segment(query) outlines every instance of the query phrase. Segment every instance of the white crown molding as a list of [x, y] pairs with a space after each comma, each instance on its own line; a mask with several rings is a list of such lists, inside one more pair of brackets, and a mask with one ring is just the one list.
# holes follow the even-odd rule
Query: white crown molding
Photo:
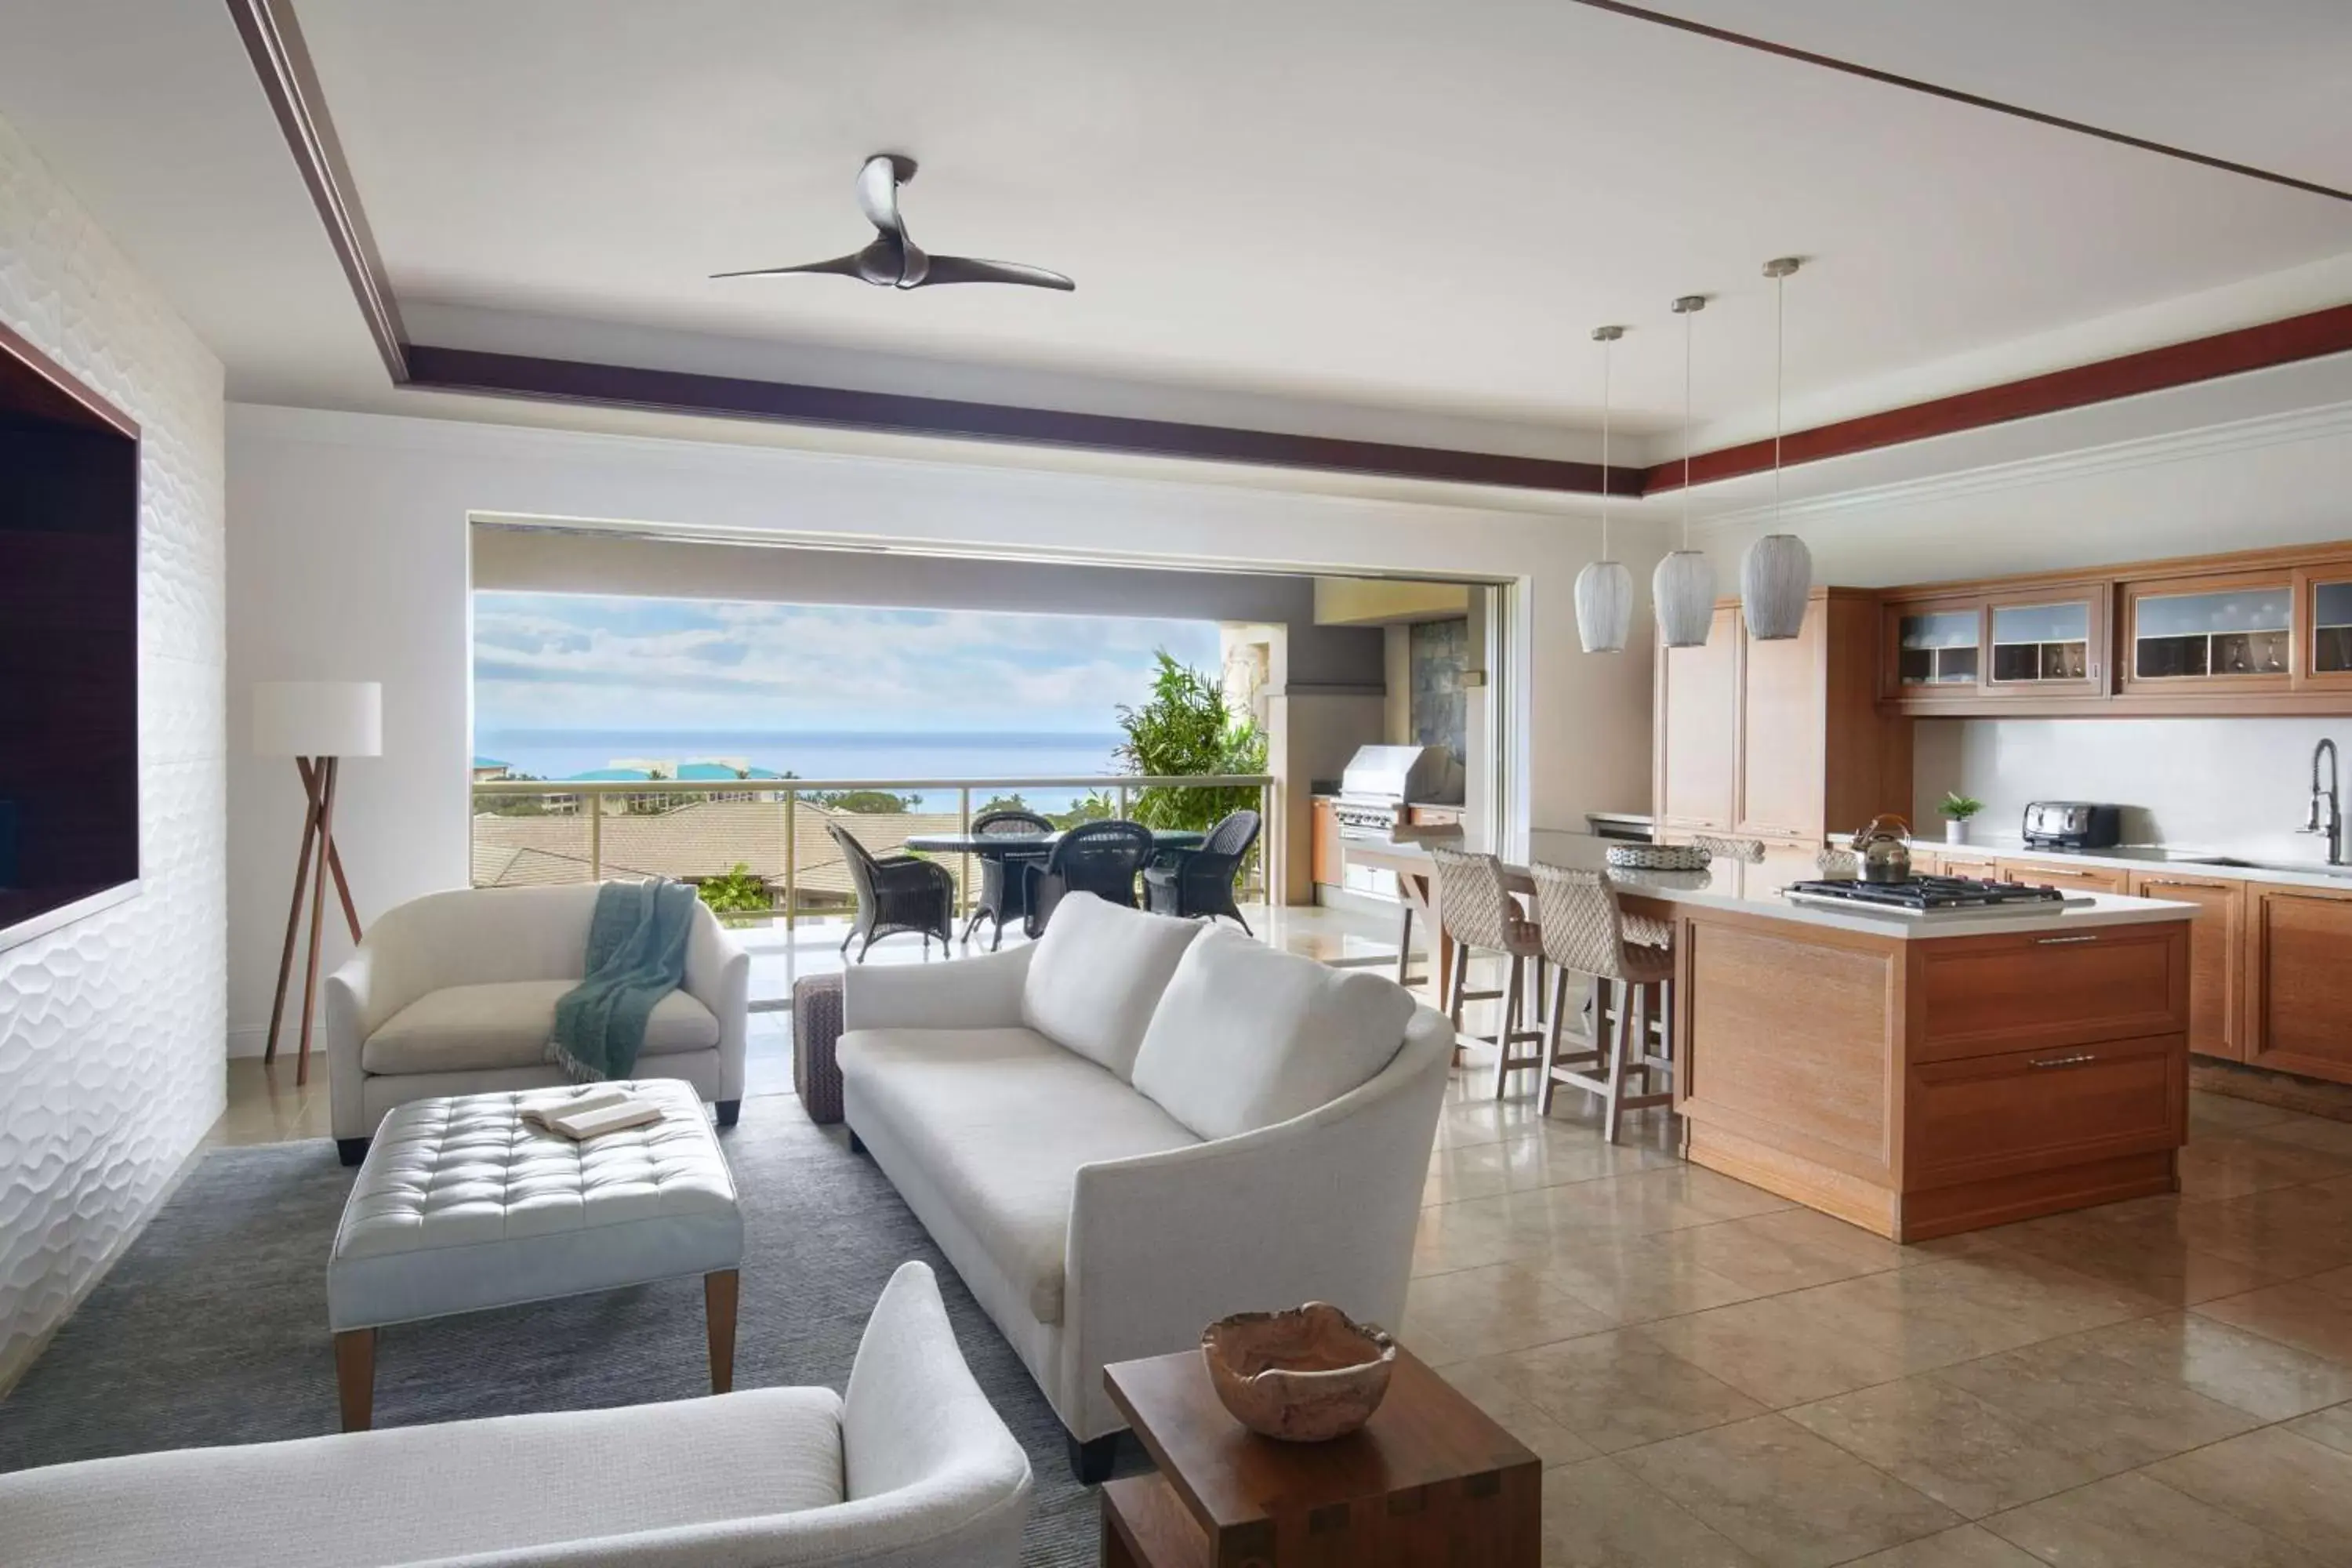
[[1769, 501], [1692, 520], [1694, 535], [1780, 519], [1794, 521], [1950, 498], [1992, 493], [2091, 475], [2140, 468], [2226, 453], [2307, 441], [2352, 437], [2352, 401], [2042, 456], [1786, 502], [1776, 509]]

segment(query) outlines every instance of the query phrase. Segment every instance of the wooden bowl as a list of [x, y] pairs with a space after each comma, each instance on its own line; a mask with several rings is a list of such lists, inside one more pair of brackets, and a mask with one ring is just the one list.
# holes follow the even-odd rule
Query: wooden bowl
[[1378, 1327], [1357, 1324], [1333, 1305], [1312, 1302], [1293, 1310], [1240, 1313], [1209, 1325], [1202, 1336], [1202, 1357], [1221, 1404], [1245, 1427], [1265, 1436], [1291, 1442], [1322, 1442], [1356, 1431], [1370, 1419], [1385, 1396], [1396, 1356], [1394, 1340]]

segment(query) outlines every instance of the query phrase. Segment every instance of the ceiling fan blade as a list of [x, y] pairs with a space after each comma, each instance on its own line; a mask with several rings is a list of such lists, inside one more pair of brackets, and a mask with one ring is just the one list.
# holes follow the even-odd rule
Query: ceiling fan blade
[[902, 288], [952, 283], [992, 283], [1024, 285], [1066, 291], [1075, 290], [1075, 280], [1053, 270], [1024, 264], [936, 254], [929, 257], [929, 269], [919, 284], [902, 284]]
[[905, 242], [908, 237], [906, 226], [898, 206], [898, 187], [913, 177], [916, 167], [914, 160], [895, 154], [877, 154], [868, 158], [861, 168], [856, 183], [857, 199], [863, 213], [878, 231]]
[[709, 276], [714, 279], [807, 273], [843, 275], [865, 280], [866, 275], [860, 265], [861, 254], [853, 254], [825, 260], [791, 266], [723, 272]]

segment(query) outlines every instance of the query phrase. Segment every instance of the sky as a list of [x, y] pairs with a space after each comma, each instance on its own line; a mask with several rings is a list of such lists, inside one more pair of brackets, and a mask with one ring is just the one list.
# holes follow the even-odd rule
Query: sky
[[703, 729], [776, 731], [1109, 732], [1118, 705], [1144, 700], [1157, 647], [1213, 674], [1220, 662], [1214, 622], [488, 592], [474, 595], [475, 723], [478, 731], [547, 729], [638, 731]]

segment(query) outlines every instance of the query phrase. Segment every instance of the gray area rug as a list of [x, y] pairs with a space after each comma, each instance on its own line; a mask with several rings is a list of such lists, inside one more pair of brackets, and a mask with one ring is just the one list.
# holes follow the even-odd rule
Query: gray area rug
[[[333, 1432], [339, 1426], [323, 1269], [352, 1173], [339, 1166], [331, 1142], [321, 1141], [211, 1152], [0, 1405], [0, 1470], [170, 1447], [269, 1441]], [[1060, 1424], [1030, 1376], [877, 1168], [848, 1152], [838, 1130], [814, 1127], [789, 1096], [747, 1100], [740, 1126], [720, 1133], [742, 1197], [748, 1235], [738, 1326], [737, 1386], [845, 1384], [865, 1321], [891, 1272], [909, 1258], [934, 1267], [963, 1352], [982, 1386], [1030, 1456], [1036, 1493], [1023, 1562], [1035, 1565], [1095, 1564], [1098, 1554], [1095, 1494], [1071, 1479]], [[373, 1420], [378, 1426], [681, 1399], [709, 1393], [700, 1281], [684, 1280], [386, 1330], [380, 1339]], [[1131, 1439], [1123, 1445], [1122, 1471], [1149, 1468]]]

